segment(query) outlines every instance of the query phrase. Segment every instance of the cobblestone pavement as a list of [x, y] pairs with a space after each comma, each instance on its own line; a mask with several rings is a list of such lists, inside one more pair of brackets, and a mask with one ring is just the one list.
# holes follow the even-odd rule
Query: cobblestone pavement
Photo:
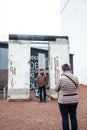
[[[31, 94], [31, 101], [27, 102], [8, 102], [8, 101], [3, 99], [3, 95], [0, 94], [0, 130], [43, 130], [62, 130], [61, 125], [61, 117], [58, 106], [57, 100], [50, 100], [47, 96], [47, 102], [45, 103], [39, 103], [39, 99], [37, 98], [35, 98], [34, 91], [32, 91]], [[79, 98], [79, 102], [77, 112], [78, 123], [79, 129], [77, 130], [87, 130], [87, 86], [81, 86], [78, 88]]]

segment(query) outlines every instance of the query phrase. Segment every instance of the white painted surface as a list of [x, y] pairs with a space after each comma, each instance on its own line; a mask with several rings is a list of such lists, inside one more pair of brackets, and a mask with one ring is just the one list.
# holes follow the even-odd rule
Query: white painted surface
[[[74, 70], [74, 74], [78, 77], [79, 81], [79, 83], [86, 85], [87, 85], [87, 62], [86, 58], [87, 52], [87, 0], [70, 0], [68, 4], [64, 10], [61, 15], [61, 34], [66, 36], [68, 35], [69, 36], [70, 46], [70, 53], [74, 54], [73, 60], [74, 60], [73, 64]], [[61, 9], [62, 9], [67, 1], [68, 0], [63, 0], [59, 1], [61, 2]]]
[[9, 58], [8, 65], [8, 96], [13, 99], [17, 98], [18, 100], [21, 96], [22, 99], [29, 98], [30, 96], [30, 77], [29, 79], [30, 75], [30, 64], [29, 60], [30, 54], [30, 45], [28, 41], [13, 41], [15, 40], [9, 42], [9, 56], [8, 60]]
[[44, 68], [42, 69], [45, 69], [45, 54], [41, 53], [38, 53], [38, 68], [40, 69]]
[[53, 97], [57, 97], [59, 95], [57, 93], [53, 91], [55, 87], [56, 83], [56, 81], [59, 77], [61, 74], [61, 67], [64, 63], [68, 63], [69, 65], [69, 44], [67, 39], [62, 39], [64, 40], [60, 39], [57, 39], [56, 42], [49, 42], [49, 59], [50, 57], [49, 62], [49, 66], [50, 72], [49, 70], [50, 74], [50, 88], [51, 92], [50, 92]]

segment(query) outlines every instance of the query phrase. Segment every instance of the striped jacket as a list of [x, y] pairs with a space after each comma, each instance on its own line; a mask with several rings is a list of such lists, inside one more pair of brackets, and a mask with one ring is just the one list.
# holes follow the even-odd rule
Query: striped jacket
[[78, 87], [78, 82], [79, 84], [78, 79], [78, 78], [69, 71], [67, 71], [63, 73], [66, 74], [61, 76], [56, 83], [55, 91], [58, 92], [58, 103], [64, 104], [77, 103], [78, 101], [78, 95], [77, 88], [73, 82], [67, 77], [65, 75], [66, 75], [70, 77], [77, 85]]

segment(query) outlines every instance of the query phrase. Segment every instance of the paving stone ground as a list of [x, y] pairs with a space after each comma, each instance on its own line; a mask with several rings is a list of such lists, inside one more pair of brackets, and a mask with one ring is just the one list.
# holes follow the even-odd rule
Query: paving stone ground
[[[62, 130], [61, 123], [61, 117], [58, 106], [57, 100], [50, 100], [47, 96], [47, 103], [39, 103], [39, 99], [35, 97], [34, 92], [35, 91], [31, 91], [31, 101], [27, 102], [8, 102], [8, 101], [3, 99], [3, 95], [1, 93], [0, 96], [0, 130]], [[79, 86], [78, 90], [79, 96], [79, 102], [77, 111], [78, 125], [78, 130], [87, 130], [87, 86]], [[47, 90], [48, 92], [50, 91], [48, 90]]]

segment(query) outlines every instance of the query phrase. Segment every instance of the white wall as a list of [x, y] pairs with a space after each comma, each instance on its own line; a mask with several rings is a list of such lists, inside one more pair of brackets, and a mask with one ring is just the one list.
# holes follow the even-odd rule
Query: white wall
[[29, 79], [30, 75], [30, 64], [29, 60], [30, 62], [29, 56], [30, 58], [30, 45], [29, 41], [17, 41], [13, 40], [12, 42], [10, 39], [9, 44], [9, 52], [8, 56], [9, 54], [8, 58], [9, 56], [8, 69], [8, 99], [29, 99], [30, 97], [30, 77]]
[[69, 65], [69, 43], [67, 39], [61, 39], [63, 38], [59, 39], [61, 38], [57, 39], [56, 40], [55, 42], [53, 41], [54, 42], [50, 41], [49, 44], [49, 72], [50, 76], [49, 74], [50, 78], [50, 93], [52, 97], [57, 98], [58, 96], [58, 95], [54, 90], [56, 83], [57, 79], [60, 77], [61, 73], [61, 67], [64, 63], [68, 63]]
[[[74, 74], [78, 76], [79, 80], [79, 82], [83, 84], [87, 84], [87, 62], [86, 58], [87, 52], [87, 0], [71, 0], [67, 5], [63, 11], [61, 15], [61, 35], [67, 35], [69, 36], [70, 48], [70, 52], [74, 54]], [[61, 0], [61, 9], [62, 9], [67, 1], [68, 0]]]

